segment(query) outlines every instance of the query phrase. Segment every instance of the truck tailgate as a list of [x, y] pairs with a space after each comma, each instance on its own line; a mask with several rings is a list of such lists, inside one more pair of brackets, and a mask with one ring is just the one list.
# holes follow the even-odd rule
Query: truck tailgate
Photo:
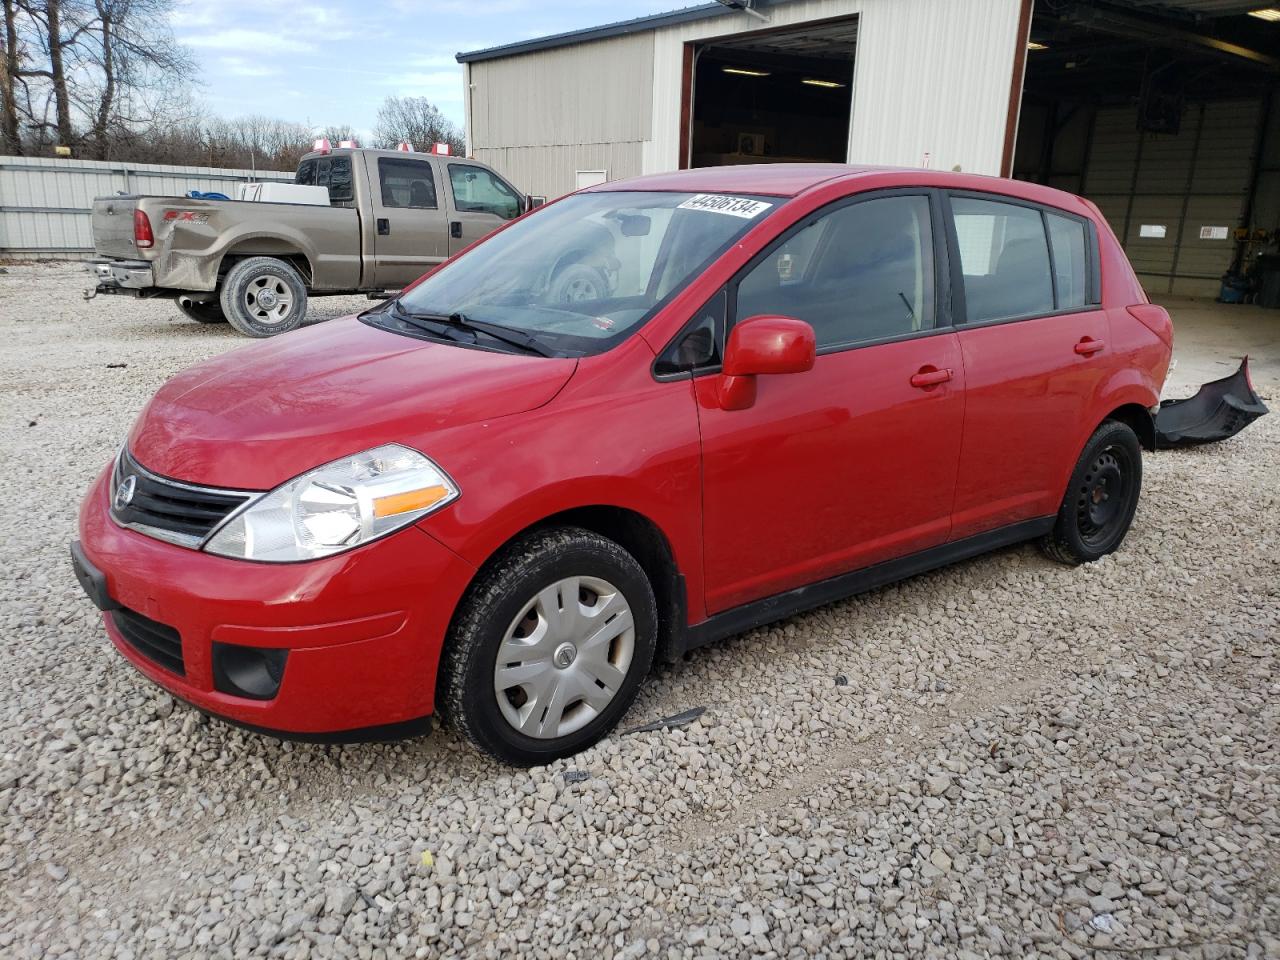
[[133, 216], [138, 200], [137, 196], [98, 197], [94, 201], [92, 211], [92, 233], [95, 252], [101, 256], [124, 258], [129, 259], [139, 257], [133, 239]]

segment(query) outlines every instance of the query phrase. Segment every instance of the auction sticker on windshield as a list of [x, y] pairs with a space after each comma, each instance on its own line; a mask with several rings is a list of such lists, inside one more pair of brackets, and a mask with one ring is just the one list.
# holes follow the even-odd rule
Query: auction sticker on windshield
[[771, 208], [774, 204], [745, 198], [710, 194], [698, 194], [679, 204], [679, 208], [719, 213], [746, 219], [750, 219]]

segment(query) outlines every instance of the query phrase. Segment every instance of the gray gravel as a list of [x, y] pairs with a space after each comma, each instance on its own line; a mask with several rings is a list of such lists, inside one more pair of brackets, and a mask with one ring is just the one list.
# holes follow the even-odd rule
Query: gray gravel
[[[446, 730], [400, 745], [333, 747], [281, 744], [210, 721], [146, 683], [112, 651], [65, 558], [79, 498], [151, 391], [187, 363], [244, 344], [232, 331], [186, 322], [168, 302], [79, 301], [80, 278], [70, 267], [10, 267], [0, 279], [0, 567], [0, 677], [0, 955], [11, 957], [451, 956], [678, 957], [929, 956], [1280, 956], [1280, 415], [1268, 417], [1225, 445], [1148, 457], [1145, 495], [1125, 550], [1087, 569], [1065, 569], [1020, 546], [732, 639], [654, 676], [624, 724], [626, 728], [705, 704], [703, 716], [682, 729], [615, 736], [574, 759], [521, 773], [486, 762]], [[337, 316], [364, 301], [321, 301], [316, 315]], [[1278, 383], [1260, 383], [1275, 408]]]

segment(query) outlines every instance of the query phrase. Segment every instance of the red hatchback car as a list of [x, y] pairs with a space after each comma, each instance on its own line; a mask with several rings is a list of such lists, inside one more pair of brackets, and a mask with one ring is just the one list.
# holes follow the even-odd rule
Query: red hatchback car
[[302, 739], [375, 739], [406, 733], [440, 709], [481, 748], [512, 764], [537, 764], [584, 749], [618, 723], [655, 659], [1002, 545], [1038, 538], [1055, 559], [1080, 564], [1117, 549], [1132, 521], [1173, 336], [1168, 313], [1149, 303], [1110, 229], [1092, 203], [1043, 186], [967, 175], [826, 165], [778, 165], [689, 171], [603, 185], [544, 206], [484, 240], [399, 296], [363, 314], [227, 353], [176, 376], [150, 402], [85, 499], [73, 564], [118, 650], [147, 677], [203, 710], [254, 729]]

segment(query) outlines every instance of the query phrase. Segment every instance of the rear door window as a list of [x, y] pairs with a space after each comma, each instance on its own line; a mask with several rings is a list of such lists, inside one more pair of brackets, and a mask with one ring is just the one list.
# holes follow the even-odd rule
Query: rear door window
[[479, 212], [490, 213], [507, 220], [516, 218], [520, 213], [520, 198], [507, 184], [485, 168], [460, 164], [450, 164], [448, 168], [456, 209], [461, 212]]
[[438, 203], [432, 163], [425, 161], [384, 158], [378, 159], [378, 167], [382, 206], [390, 208], [437, 209]]
[[963, 279], [967, 322], [981, 322], [1051, 313], [1055, 310], [1053, 283], [1045, 226], [1040, 210], [1016, 204], [966, 197], [953, 197], [951, 201]]

